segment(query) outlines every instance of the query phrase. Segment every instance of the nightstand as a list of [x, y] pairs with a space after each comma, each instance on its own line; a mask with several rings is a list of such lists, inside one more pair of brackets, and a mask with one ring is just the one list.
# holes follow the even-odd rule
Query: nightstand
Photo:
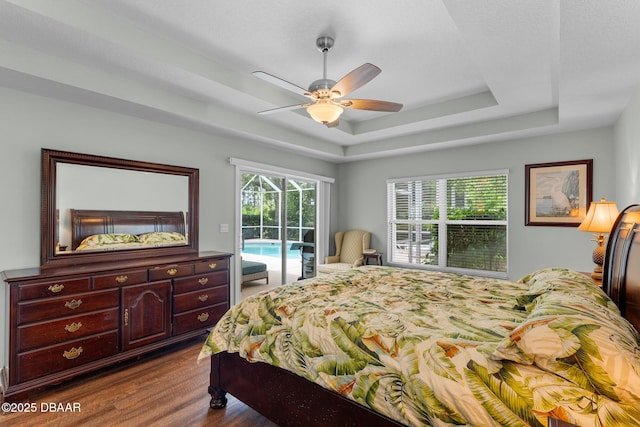
[[376, 263], [372, 265], [377, 265], [381, 266], [383, 265], [382, 260], [382, 253], [375, 251], [377, 252], [367, 253], [363, 253], [363, 265], [369, 265], [369, 259], [373, 259]]
[[592, 276], [592, 272], [579, 272], [582, 274], [588, 277], [593, 281], [599, 286], [602, 287], [602, 279], [594, 279]]

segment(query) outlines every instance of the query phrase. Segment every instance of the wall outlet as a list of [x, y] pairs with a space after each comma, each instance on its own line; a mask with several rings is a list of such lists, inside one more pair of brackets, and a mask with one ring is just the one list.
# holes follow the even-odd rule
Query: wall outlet
[[225, 233], [229, 232], [229, 224], [220, 224], [219, 227], [219, 229], [221, 233]]

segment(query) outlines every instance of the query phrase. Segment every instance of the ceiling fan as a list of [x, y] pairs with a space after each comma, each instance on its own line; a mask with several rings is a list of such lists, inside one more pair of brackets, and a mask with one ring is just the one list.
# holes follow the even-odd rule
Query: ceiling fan
[[403, 104], [385, 101], [362, 99], [341, 99], [370, 81], [381, 72], [380, 68], [370, 63], [366, 63], [355, 69], [343, 77], [337, 82], [327, 78], [327, 54], [334, 44], [334, 39], [327, 36], [321, 36], [316, 41], [316, 46], [323, 54], [323, 78], [315, 81], [306, 89], [262, 71], [254, 71], [253, 75], [275, 85], [306, 97], [312, 102], [276, 108], [259, 112], [259, 114], [269, 114], [302, 108], [306, 108], [310, 116], [316, 121], [333, 128], [339, 124], [339, 118], [345, 108], [386, 112], [396, 112], [403, 108]]

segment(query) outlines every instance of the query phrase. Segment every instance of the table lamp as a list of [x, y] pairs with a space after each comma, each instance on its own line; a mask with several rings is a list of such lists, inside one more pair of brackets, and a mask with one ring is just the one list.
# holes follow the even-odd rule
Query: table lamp
[[587, 213], [585, 218], [578, 228], [582, 231], [595, 233], [597, 245], [592, 254], [592, 259], [596, 266], [591, 276], [595, 280], [602, 281], [602, 266], [604, 261], [605, 251], [605, 234], [609, 233], [618, 215], [618, 210], [615, 202], [608, 202], [603, 198], [598, 202], [592, 202]]

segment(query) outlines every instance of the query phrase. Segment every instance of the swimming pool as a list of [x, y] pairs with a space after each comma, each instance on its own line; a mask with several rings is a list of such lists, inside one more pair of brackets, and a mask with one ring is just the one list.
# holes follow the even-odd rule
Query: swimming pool
[[[242, 252], [244, 254], [248, 254], [266, 256], [277, 258], [281, 257], [281, 242], [269, 241], [255, 241], [251, 242], [245, 242]], [[287, 243], [287, 259], [300, 259], [301, 257], [300, 250], [290, 250], [291, 242]]]

